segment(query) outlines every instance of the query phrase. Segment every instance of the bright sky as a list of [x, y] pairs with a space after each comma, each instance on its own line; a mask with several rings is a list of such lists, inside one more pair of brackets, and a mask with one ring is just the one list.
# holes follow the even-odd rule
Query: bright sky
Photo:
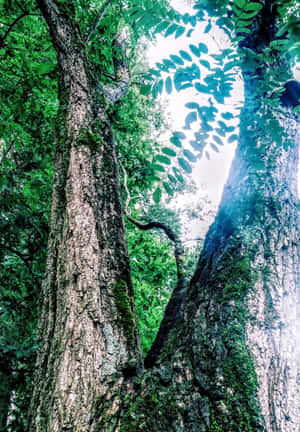
[[[216, 207], [220, 200], [224, 184], [228, 176], [232, 160], [235, 150], [235, 145], [226, 142], [226, 138], [223, 147], [219, 147], [219, 153], [211, 152], [211, 159], [207, 160], [204, 156], [193, 165], [193, 171], [191, 175], [197, 186], [198, 190], [197, 194], [188, 194], [180, 198], [179, 207], [186, 205], [195, 205], [203, 195], [207, 194], [212, 203], [212, 207]], [[201, 25], [197, 24], [196, 29], [189, 38], [184, 35], [177, 39], [172, 35], [166, 38], [157, 35], [157, 41], [149, 47], [148, 53], [150, 66], [155, 67], [155, 62], [160, 62], [165, 58], [169, 58], [170, 54], [178, 54], [179, 50], [187, 50], [191, 43], [198, 45], [200, 41], [206, 44], [209, 51], [206, 58], [211, 60], [210, 55], [220, 53], [222, 49], [231, 47], [228, 38], [219, 30], [212, 30], [207, 34], [203, 33], [207, 23]], [[185, 117], [189, 111], [184, 105], [188, 102], [196, 102], [200, 105], [207, 105], [207, 98], [194, 90], [187, 89], [179, 92], [174, 91], [169, 95], [164, 91], [160, 100], [166, 108], [173, 131], [183, 129]], [[222, 111], [230, 111], [234, 114], [234, 108], [241, 105], [244, 97], [243, 90], [243, 83], [241, 77], [237, 76], [236, 82], [230, 98], [225, 98], [225, 107], [217, 106]], [[204, 232], [213, 219], [203, 222], [196, 222], [192, 224], [190, 237], [194, 237]], [[170, 0], [171, 4], [182, 13], [193, 11], [192, 6], [188, 4], [188, 1], [180, 0]], [[205, 73], [205, 68], [201, 68], [201, 74]], [[300, 190], [300, 176], [299, 178], [299, 192]], [[191, 140], [193, 135], [191, 130]], [[202, 54], [201, 58], [205, 58]]]
[[[210, 152], [211, 157], [210, 161], [204, 156], [193, 165], [193, 171], [191, 175], [198, 188], [197, 194], [188, 194], [180, 198], [179, 206], [185, 205], [196, 204], [198, 200], [206, 194], [212, 202], [212, 207], [216, 207], [220, 200], [224, 184], [227, 179], [232, 159], [234, 155], [235, 145], [231, 144], [225, 142], [224, 146], [219, 148], [219, 153]], [[166, 38], [158, 35], [156, 43], [151, 45], [148, 52], [150, 66], [154, 67], [156, 62], [160, 62], [165, 58], [169, 58], [170, 54], [178, 54], [179, 50], [188, 50], [189, 45], [193, 42], [196, 46], [201, 42], [205, 43], [208, 47], [209, 53], [200, 57], [203, 59], [210, 59], [211, 54], [220, 53], [220, 48], [229, 47], [228, 39], [220, 32], [213, 34], [209, 33], [209, 35], [204, 33], [206, 22], [201, 25], [197, 25], [195, 30], [189, 38], [183, 35], [177, 39], [172, 35]], [[200, 105], [207, 105], [208, 98], [192, 89], [189, 89], [178, 92], [175, 90], [168, 96], [165, 90], [160, 100], [166, 108], [173, 130], [182, 130], [185, 123], [185, 118], [189, 111], [184, 105], [188, 102], [196, 102]], [[237, 77], [237, 81], [231, 98], [226, 98], [224, 111], [233, 111], [233, 107], [240, 104], [238, 102], [243, 99], [243, 91], [242, 80]], [[182, 13], [192, 11], [192, 7], [187, 4], [184, 0], [172, 0], [171, 2], [176, 9]], [[191, 237], [195, 236], [208, 228], [203, 226], [203, 222], [192, 224]], [[204, 67], [201, 70], [201, 74], [207, 73]], [[190, 139], [194, 138], [191, 130], [190, 135]], [[183, 132], [188, 136], [187, 130]], [[211, 222], [211, 218], [206, 224]], [[197, 123], [195, 126], [197, 131]]]

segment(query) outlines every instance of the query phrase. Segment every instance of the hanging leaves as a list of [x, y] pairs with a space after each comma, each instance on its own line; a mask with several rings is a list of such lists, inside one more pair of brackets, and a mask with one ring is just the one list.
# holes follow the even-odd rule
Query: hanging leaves
[[190, 164], [184, 159], [179, 157], [178, 160], [178, 162], [181, 167], [186, 173], [190, 174], [192, 172], [192, 168]]
[[156, 204], [159, 204], [160, 201], [162, 196], [162, 191], [160, 187], [157, 187], [153, 194], [153, 199]]
[[190, 151], [187, 149], [186, 148], [183, 152], [184, 156], [186, 156], [187, 159], [191, 162], [195, 162], [197, 161], [197, 157]]
[[197, 112], [195, 111], [190, 112], [187, 116], [186, 116], [184, 129], [190, 129], [191, 122], [192, 123], [194, 122], [197, 121]]
[[165, 84], [167, 93], [170, 94], [172, 91], [172, 81], [170, 77], [167, 77], [166, 82]]

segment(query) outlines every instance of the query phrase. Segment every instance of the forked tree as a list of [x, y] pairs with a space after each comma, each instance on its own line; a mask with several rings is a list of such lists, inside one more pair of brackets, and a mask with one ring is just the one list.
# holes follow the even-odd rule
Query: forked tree
[[[56, 123], [54, 174], [47, 267], [41, 297], [36, 372], [28, 427], [31, 432], [91, 431], [242, 431], [295, 432], [299, 430], [299, 353], [296, 348], [297, 325], [299, 321], [299, 220], [297, 188], [299, 125], [291, 107], [271, 108], [266, 101], [266, 83], [271, 62], [275, 71], [288, 70], [287, 58], [274, 48], [280, 24], [276, 1], [265, 0], [239, 45], [242, 72], [245, 84], [245, 103], [241, 114], [238, 146], [216, 219], [208, 232], [195, 273], [190, 281], [180, 278], [172, 296], [156, 340], [144, 363], [141, 354], [124, 226], [119, 177], [114, 138], [106, 108], [125, 95], [130, 85], [130, 72], [124, 53], [126, 34], [120, 32], [115, 39], [112, 49], [116, 85], [107, 86], [99, 84], [85, 48], [97, 23], [84, 36], [76, 19], [74, 0], [37, 0], [37, 5], [46, 21], [57, 56], [59, 72], [59, 108]], [[286, 146], [278, 139], [281, 133], [286, 139]], [[236, 1], [241, 11], [246, 2]], [[105, 2], [101, 14], [110, 5]], [[269, 47], [270, 59], [266, 54]]]

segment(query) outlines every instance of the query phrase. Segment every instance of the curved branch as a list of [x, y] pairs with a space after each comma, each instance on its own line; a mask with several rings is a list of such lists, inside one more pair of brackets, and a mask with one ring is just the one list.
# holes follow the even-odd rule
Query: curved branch
[[87, 32], [87, 33], [84, 38], [84, 42], [87, 44], [89, 41], [92, 35], [97, 28], [106, 12], [112, 1], [113, 0], [107, 0], [102, 7], [99, 12], [95, 20]]
[[129, 66], [128, 61], [126, 57], [126, 33], [125, 29], [123, 29], [117, 36], [112, 45], [112, 50], [114, 69], [115, 78], [116, 84], [108, 86], [103, 87], [103, 92], [105, 96], [108, 103], [112, 104], [123, 98], [127, 93], [129, 89], [131, 81]]
[[144, 224], [131, 217], [128, 213], [128, 207], [130, 203], [130, 194], [127, 185], [127, 174], [121, 162], [119, 162], [124, 174], [124, 186], [126, 193], [126, 197], [124, 213], [129, 221], [130, 221], [141, 230], [149, 230], [155, 228], [162, 229], [174, 245], [174, 252], [177, 269], [177, 283], [172, 293], [166, 308], [165, 313], [155, 340], [144, 361], [145, 368], [151, 368], [155, 363], [164, 347], [168, 342], [171, 330], [176, 326], [177, 322], [181, 319], [183, 310], [185, 303], [187, 290], [189, 285], [189, 281], [185, 276], [183, 258], [183, 247], [181, 241], [173, 230], [166, 225], [160, 222], [154, 221]]
[[124, 209], [124, 213], [128, 220], [141, 230], [145, 231], [153, 229], [161, 229], [167, 236], [174, 246], [174, 252], [177, 270], [177, 276], [179, 281], [184, 275], [184, 271], [183, 254], [184, 250], [181, 242], [177, 235], [170, 227], [163, 223], [156, 221], [152, 221], [148, 223], [142, 223], [131, 217], [128, 211], [128, 207], [131, 199], [127, 184], [127, 172], [120, 161], [120, 165], [123, 171], [124, 175], [124, 186], [126, 193], [126, 200]]
[[0, 48], [2, 48], [3, 47], [6, 40], [9, 34], [13, 29], [14, 26], [24, 17], [29, 15], [29, 13], [28, 11], [24, 11], [21, 15], [16, 18], [9, 26], [8, 24], [8, 28], [5, 33], [3, 37], [0, 37]]

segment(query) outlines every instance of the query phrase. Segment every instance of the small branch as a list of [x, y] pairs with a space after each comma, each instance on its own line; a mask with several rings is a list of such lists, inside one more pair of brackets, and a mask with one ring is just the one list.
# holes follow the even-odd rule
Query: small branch
[[103, 88], [103, 92], [109, 104], [112, 104], [123, 98], [127, 93], [129, 89], [131, 80], [129, 66], [126, 56], [126, 32], [124, 28], [118, 35], [114, 41], [112, 47], [114, 70], [116, 84], [114, 85], [106, 86]]
[[144, 224], [131, 217], [128, 212], [128, 208], [131, 199], [127, 184], [127, 173], [121, 162], [120, 165], [124, 174], [124, 186], [126, 193], [126, 200], [124, 208], [124, 213], [129, 221], [133, 223], [137, 227], [142, 230], [145, 231], [153, 229], [162, 229], [167, 236], [172, 242], [174, 246], [174, 252], [177, 270], [177, 274], [178, 280], [182, 279], [184, 275], [183, 252], [184, 252], [182, 244], [176, 233], [167, 225], [157, 221], [152, 221], [148, 223]]
[[29, 13], [28, 11], [24, 11], [21, 15], [14, 20], [8, 27], [8, 28], [5, 33], [3, 37], [0, 37], [0, 47], [1, 49], [4, 45], [5, 41], [15, 25], [19, 22], [18, 21], [25, 17], [29, 15]]
[[85, 37], [84, 38], [84, 42], [87, 44], [89, 41], [92, 35], [97, 28], [101, 21], [105, 13], [112, 1], [113, 0], [107, 0], [102, 7], [99, 12], [95, 20], [89, 29]]

